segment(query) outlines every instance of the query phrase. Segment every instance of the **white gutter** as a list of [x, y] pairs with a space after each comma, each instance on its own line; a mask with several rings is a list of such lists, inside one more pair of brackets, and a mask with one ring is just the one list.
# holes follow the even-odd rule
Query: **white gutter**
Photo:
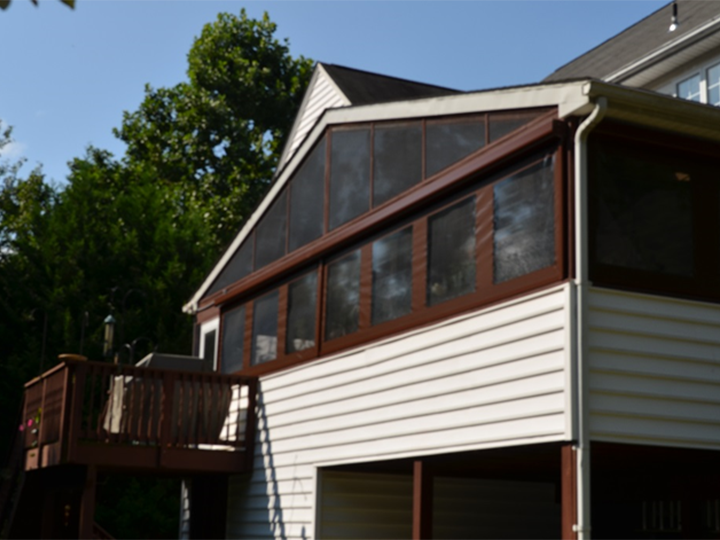
[[576, 303], [575, 310], [576, 317], [574, 338], [575, 342], [577, 385], [575, 417], [577, 422], [576, 470], [577, 482], [577, 522], [573, 527], [579, 540], [590, 538], [590, 462], [589, 412], [587, 398], [589, 369], [587, 364], [585, 323], [587, 306], [586, 299], [589, 282], [588, 278], [587, 205], [587, 139], [590, 132], [605, 116], [607, 109], [607, 98], [599, 97], [591, 114], [581, 123], [576, 132], [574, 147], [575, 232], [576, 277], [574, 282]]

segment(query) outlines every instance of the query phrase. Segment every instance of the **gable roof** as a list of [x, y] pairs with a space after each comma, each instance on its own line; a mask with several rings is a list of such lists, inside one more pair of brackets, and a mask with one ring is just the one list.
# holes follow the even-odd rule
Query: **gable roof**
[[456, 90], [438, 86], [426, 84], [331, 64], [322, 64], [325, 70], [352, 105], [364, 105], [423, 98], [443, 96], [460, 93]]
[[311, 129], [325, 110], [347, 106], [369, 105], [390, 102], [443, 96], [462, 93], [456, 90], [363, 71], [342, 66], [317, 62], [312, 76], [278, 164], [278, 171], [282, 169], [297, 149]]
[[665, 48], [683, 44], [698, 35], [699, 31], [709, 26], [715, 27], [720, 20], [720, 2], [714, 1], [686, 0], [678, 0], [678, 12], [679, 26], [675, 31], [669, 32], [672, 14], [672, 2], [666, 5], [622, 32], [561, 67], [544, 79], [544, 83], [576, 78], [590, 77], [620, 82], [630, 75], [625, 68], [644, 58], [650, 57]]

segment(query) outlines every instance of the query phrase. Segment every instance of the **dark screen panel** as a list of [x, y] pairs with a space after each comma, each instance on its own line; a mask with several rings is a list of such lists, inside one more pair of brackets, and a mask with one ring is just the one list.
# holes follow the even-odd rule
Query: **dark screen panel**
[[555, 232], [553, 159], [549, 157], [546, 160], [499, 182], [493, 187], [494, 205], [494, 283], [500, 283], [551, 266], [555, 261]]
[[419, 123], [408, 125], [376, 126], [373, 138], [373, 205], [377, 206], [389, 200], [419, 182], [422, 177], [422, 129]]
[[265, 215], [261, 219], [256, 230], [255, 271], [282, 257], [285, 253], [287, 218], [287, 190], [284, 190], [276, 200]]
[[429, 305], [434, 305], [474, 291], [476, 274], [475, 239], [475, 197], [473, 196], [428, 218], [428, 248], [427, 297]]
[[373, 243], [372, 258], [372, 324], [377, 324], [395, 319], [410, 313], [412, 296], [412, 227], [408, 227], [400, 231]]
[[253, 264], [253, 240], [254, 234], [250, 234], [231, 258], [227, 265], [221, 272], [206, 294], [208, 296], [225, 288], [246, 276], [252, 272]]
[[278, 310], [278, 303], [279, 295], [277, 290], [267, 295], [256, 300], [253, 306], [253, 328], [251, 365], [256, 365], [273, 360], [277, 357]]
[[324, 137], [310, 154], [290, 183], [290, 198], [289, 251], [292, 251], [322, 236], [324, 223], [325, 169], [326, 145]]
[[329, 230], [333, 229], [369, 210], [370, 160], [370, 129], [363, 129], [333, 132], [331, 142], [330, 187]]
[[674, 162], [660, 155], [629, 150], [621, 145], [595, 145], [595, 149], [591, 200], [595, 211], [594, 260], [601, 264], [665, 274], [690, 277], [694, 275], [693, 188], [694, 182], [701, 181], [703, 174], [688, 160]]
[[204, 339], [204, 345], [202, 357], [204, 366], [203, 371], [212, 371], [214, 366], [215, 354], [215, 344], [217, 331], [213, 330], [205, 334]]
[[242, 369], [243, 365], [244, 334], [245, 330], [245, 305], [225, 313], [222, 318], [222, 352], [221, 371], [226, 374], [233, 373]]
[[489, 114], [489, 142], [493, 142], [523, 126], [541, 115], [545, 111], [527, 111], [523, 112], [503, 113]]
[[286, 350], [290, 353], [304, 350], [315, 346], [316, 317], [317, 303], [317, 270], [288, 285], [288, 304]]
[[474, 152], [485, 145], [485, 122], [481, 117], [474, 119], [460, 119], [428, 122], [426, 126], [426, 177], [429, 177]]
[[327, 270], [325, 340], [331, 340], [357, 331], [359, 323], [360, 291], [360, 266], [361, 256], [359, 250], [343, 258], [329, 264]]

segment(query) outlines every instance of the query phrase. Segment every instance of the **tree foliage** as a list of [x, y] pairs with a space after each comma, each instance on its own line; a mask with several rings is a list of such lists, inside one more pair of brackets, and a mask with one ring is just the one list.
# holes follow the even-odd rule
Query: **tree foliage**
[[145, 98], [137, 111], [125, 114], [121, 128], [114, 133], [127, 144], [127, 159], [130, 164], [140, 163], [151, 168], [160, 181], [181, 185], [190, 199], [206, 209], [208, 223], [219, 244], [226, 243], [253, 209], [259, 197], [268, 187], [282, 145], [310, 76], [312, 64], [308, 59], [290, 57], [287, 41], [281, 42], [273, 37], [277, 27], [265, 13], [262, 20], [249, 19], [243, 9], [239, 16], [221, 13], [215, 22], [205, 26], [188, 54], [188, 80], [171, 88], [146, 88]]
[[[0, 459], [5, 453], [13, 436], [24, 382], [39, 374], [45, 349], [44, 369], [54, 366], [57, 353], [80, 352], [94, 360], [101, 360], [103, 319], [112, 310], [119, 321], [121, 343], [144, 337], [136, 361], [152, 342], [161, 352], [190, 354], [193, 322], [180, 311], [219, 256], [221, 247], [232, 237], [267, 188], [282, 145], [310, 75], [311, 61], [291, 57], [287, 43], [274, 39], [275, 26], [266, 15], [260, 21], [248, 18], [244, 11], [239, 16], [220, 14], [215, 22], [205, 26], [188, 55], [188, 80], [170, 88], [146, 88], [146, 96], [137, 111], [125, 113], [116, 135], [128, 144], [126, 154], [118, 158], [103, 149], [89, 148], [84, 156], [70, 160], [70, 173], [64, 185], [48, 185], [40, 168], [23, 174], [23, 162], [0, 162], [0, 411]], [[139, 537], [154, 534], [176, 535], [177, 504], [173, 504], [172, 520], [158, 514], [155, 526], [149, 509], [162, 506], [157, 498], [163, 489], [139, 488], [140, 483], [111, 483], [101, 490], [112, 506], [135, 508], [136, 515], [143, 515], [143, 527], [134, 528], [128, 520], [101, 523], [109, 532]], [[11, 130], [0, 132], [0, 149], [11, 142]], [[113, 512], [99, 502], [98, 514], [111, 521]]]
[[[4, 10], [8, 8], [11, 3], [11, 0], [0, 0], [0, 9]], [[64, 4], [74, 10], [75, 4], [75, 0], [59, 0]], [[36, 7], [39, 5], [39, 0], [30, 0]]]

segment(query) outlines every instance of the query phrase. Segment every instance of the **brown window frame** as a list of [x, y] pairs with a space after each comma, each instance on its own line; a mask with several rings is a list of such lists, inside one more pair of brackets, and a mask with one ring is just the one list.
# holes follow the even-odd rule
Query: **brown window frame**
[[[285, 230], [285, 251], [282, 257], [257, 268], [257, 252], [256, 230], [252, 231], [244, 243], [252, 242], [252, 274], [218, 289], [199, 300], [201, 307], [224, 302], [231, 291], [237, 295], [249, 278], [255, 274], [264, 275], [265, 268], [275, 268], [279, 260], [287, 260], [298, 252], [304, 252], [305, 246], [321, 244], [325, 236], [333, 238], [336, 233], [355, 223], [364, 221], [367, 216], [373, 214], [386, 207], [393, 207], [407, 195], [415, 192], [425, 185], [446, 177], [448, 172], [474, 156], [490, 148], [496, 151], [503, 148], [507, 142], [517, 139], [527, 139], [527, 135], [535, 133], [539, 127], [545, 127], [556, 118], [556, 110], [547, 108], [539, 108], [520, 111], [498, 111], [434, 117], [430, 118], [400, 119], [370, 122], [359, 122], [329, 127], [317, 144], [325, 144], [325, 155], [323, 220], [323, 232], [320, 238], [314, 240], [292, 251], [289, 251], [291, 194], [293, 182], [291, 177], [281, 192], [286, 195]], [[368, 210], [330, 230], [330, 189], [332, 144], [333, 134], [337, 132], [363, 130], [369, 130], [370, 139], [369, 144]], [[375, 128], [381, 127], [419, 124], [421, 131], [421, 178], [415, 185], [379, 204], [374, 203], [374, 148]], [[477, 121], [482, 120], [484, 124], [485, 142], [479, 149], [430, 176], [426, 176], [427, 146], [427, 126], [448, 123]], [[536, 113], [537, 117], [490, 143], [489, 138], [490, 125], [493, 119], [517, 116], [528, 116]], [[262, 224], [270, 211], [274, 209], [275, 201], [265, 211], [258, 221], [256, 228]], [[214, 283], [209, 290], [215, 289]], [[303, 162], [298, 168], [302, 168]]]
[[[246, 304], [244, 367], [239, 373], [257, 375], [280, 370], [323, 356], [428, 324], [560, 282], [569, 277], [571, 242], [569, 238], [572, 212], [569, 196], [572, 167], [571, 141], [567, 124], [556, 120], [554, 112], [481, 149], [431, 178], [424, 180], [406, 192], [243, 279], [234, 286], [201, 305], [201, 309], [212, 309], [221, 315], [243, 304]], [[493, 185], [543, 160], [549, 153], [554, 157], [554, 178], [555, 262], [552, 266], [497, 284], [493, 284]], [[427, 267], [427, 226], [429, 216], [471, 194], [476, 194], [476, 289], [474, 293], [464, 295], [431, 307], [425, 306]], [[412, 227], [413, 292], [411, 313], [373, 326], [371, 320], [372, 272], [372, 242], [409, 226]], [[329, 341], [324, 340], [326, 264], [355, 249], [361, 249], [361, 325], [357, 332]], [[286, 354], [286, 334], [288, 285], [310, 272], [318, 271], [315, 337], [315, 346], [295, 353]], [[279, 290], [279, 310], [277, 359], [250, 367], [254, 301], [273, 291]], [[222, 358], [222, 323], [220, 329], [218, 358]]]

